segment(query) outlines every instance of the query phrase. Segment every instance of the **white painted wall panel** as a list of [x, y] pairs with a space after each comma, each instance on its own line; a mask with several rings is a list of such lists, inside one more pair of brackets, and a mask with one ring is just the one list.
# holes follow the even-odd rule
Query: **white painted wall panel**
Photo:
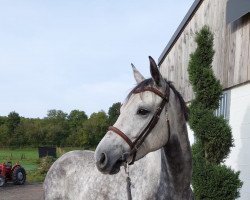
[[231, 90], [230, 120], [229, 121], [232, 131], [234, 139], [235, 147], [233, 147], [229, 157], [226, 161], [227, 165], [232, 167], [233, 169], [241, 171], [240, 177], [243, 182], [243, 186], [241, 190], [241, 196], [240, 200], [250, 200], [250, 83], [249, 83], [242, 86], [240, 86]]
[[191, 146], [194, 142], [194, 134], [192, 130], [188, 124], [187, 125], [188, 135]]
[[[250, 83], [243, 85], [236, 88], [231, 89], [231, 93], [230, 114], [229, 123], [232, 129], [233, 139], [234, 137], [234, 143], [235, 147], [232, 148], [229, 156], [224, 163], [229, 166], [234, 170], [241, 171], [240, 178], [243, 182], [243, 186], [240, 192], [241, 194], [240, 200], [250, 200]], [[188, 125], [188, 129], [190, 142], [192, 145], [194, 141], [193, 132]]]

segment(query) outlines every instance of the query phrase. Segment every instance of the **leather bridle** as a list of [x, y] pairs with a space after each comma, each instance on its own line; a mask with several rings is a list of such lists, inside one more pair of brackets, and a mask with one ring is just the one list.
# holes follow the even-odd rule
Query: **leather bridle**
[[[130, 147], [131, 150], [130, 151], [127, 156], [133, 156], [132, 161], [128, 164], [131, 165], [133, 164], [135, 160], [136, 154], [138, 150], [143, 143], [146, 138], [147, 137], [158, 122], [162, 111], [166, 104], [167, 103], [169, 102], [170, 88], [167, 84], [166, 89], [165, 94], [164, 94], [157, 89], [151, 86], [146, 87], [142, 89], [137, 89], [132, 93], [135, 94], [147, 91], [149, 91], [154, 93], [162, 98], [162, 100], [148, 124], [134, 141], [131, 141], [128, 137], [127, 135], [117, 128], [113, 126], [111, 126], [109, 127], [109, 131], [111, 131], [117, 134], [118, 135], [126, 141], [126, 142]], [[169, 134], [170, 136], [170, 132], [169, 121], [167, 117], [168, 128]], [[124, 160], [125, 162], [127, 158], [123, 158]]]

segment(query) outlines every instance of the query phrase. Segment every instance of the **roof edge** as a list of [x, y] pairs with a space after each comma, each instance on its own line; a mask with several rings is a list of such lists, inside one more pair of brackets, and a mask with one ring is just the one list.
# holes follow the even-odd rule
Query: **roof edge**
[[174, 45], [174, 44], [180, 36], [184, 29], [200, 6], [201, 4], [204, 0], [195, 0], [194, 2], [181, 22], [177, 29], [174, 33], [167, 45], [164, 49], [159, 58], [158, 59], [158, 65], [160, 66], [162, 63], [164, 59], [167, 55]]
[[227, 24], [231, 23], [237, 20], [247, 14], [250, 13], [250, 1], [242, 0], [228, 0], [227, 5], [226, 20]]

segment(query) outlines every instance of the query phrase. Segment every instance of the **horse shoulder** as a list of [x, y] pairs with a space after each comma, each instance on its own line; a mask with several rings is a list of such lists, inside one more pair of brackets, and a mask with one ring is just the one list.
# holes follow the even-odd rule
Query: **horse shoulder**
[[[88, 198], [88, 200], [97, 199], [103, 200], [106, 199], [127, 199], [126, 184], [126, 175], [123, 170], [117, 174], [112, 176], [103, 174], [98, 171], [95, 166], [94, 155], [92, 151], [73, 151], [65, 154], [58, 159], [51, 167], [47, 174], [44, 184], [45, 198], [46, 200], [55, 199], [70, 199], [79, 200]], [[159, 150], [147, 155], [136, 163], [131, 168], [132, 193], [135, 199], [155, 199], [155, 197], [159, 183], [161, 167], [160, 165], [161, 161], [161, 155]]]
[[[50, 168], [46, 176], [44, 183], [45, 199], [66, 199], [71, 193], [70, 187], [75, 187], [78, 183], [85, 184], [88, 178], [87, 174], [94, 170], [94, 152], [90, 151], [83, 151], [77, 150], [75, 151], [71, 151], [65, 154], [56, 160]], [[78, 188], [73, 188], [76, 189]]]

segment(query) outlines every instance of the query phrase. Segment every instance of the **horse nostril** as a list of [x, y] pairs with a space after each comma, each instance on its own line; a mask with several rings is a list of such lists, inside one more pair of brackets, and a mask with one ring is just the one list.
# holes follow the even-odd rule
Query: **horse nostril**
[[105, 169], [105, 167], [106, 167], [108, 162], [107, 155], [105, 153], [101, 153], [101, 154], [97, 163], [98, 168], [101, 169]]
[[106, 159], [106, 155], [103, 153], [102, 152], [99, 162], [101, 163], [99, 164], [104, 164]]

